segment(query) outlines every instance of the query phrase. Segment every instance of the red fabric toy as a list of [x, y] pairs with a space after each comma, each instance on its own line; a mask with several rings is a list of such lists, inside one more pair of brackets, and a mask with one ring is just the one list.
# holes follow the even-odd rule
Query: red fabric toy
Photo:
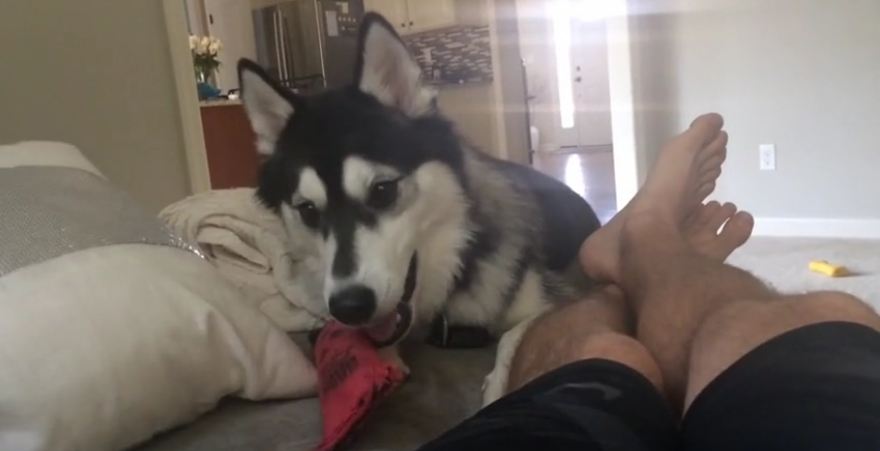
[[323, 418], [323, 439], [317, 450], [326, 451], [336, 449], [349, 435], [353, 429], [376, 405], [405, 380], [406, 376], [402, 369], [396, 365], [382, 360], [376, 348], [366, 334], [360, 330], [347, 327], [333, 320], [325, 326], [318, 336], [315, 346], [316, 364], [319, 376], [319, 395]]

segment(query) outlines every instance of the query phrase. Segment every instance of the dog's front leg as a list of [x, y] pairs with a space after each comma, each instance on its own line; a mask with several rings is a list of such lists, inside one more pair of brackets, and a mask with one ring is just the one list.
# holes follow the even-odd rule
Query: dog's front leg
[[525, 320], [503, 334], [498, 344], [496, 354], [495, 365], [492, 371], [485, 377], [482, 389], [483, 391], [483, 406], [490, 404], [503, 396], [507, 391], [510, 367], [523, 336], [533, 321], [534, 317]]

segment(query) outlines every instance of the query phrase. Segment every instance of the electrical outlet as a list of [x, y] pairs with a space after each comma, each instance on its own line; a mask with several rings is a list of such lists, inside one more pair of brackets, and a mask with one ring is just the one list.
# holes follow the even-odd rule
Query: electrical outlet
[[776, 171], [776, 150], [774, 144], [760, 144], [759, 147], [759, 164], [760, 170], [765, 171]]

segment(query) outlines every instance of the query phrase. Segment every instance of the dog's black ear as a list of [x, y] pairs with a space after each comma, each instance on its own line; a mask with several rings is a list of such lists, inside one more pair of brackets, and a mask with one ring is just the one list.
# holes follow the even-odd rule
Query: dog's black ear
[[283, 87], [271, 78], [258, 64], [246, 59], [241, 59], [238, 64], [239, 85], [241, 89], [241, 100], [257, 138], [257, 149], [261, 154], [268, 155], [273, 152], [279, 136], [294, 112], [295, 97], [292, 92]]
[[380, 15], [372, 12], [366, 14], [362, 22], [358, 46], [358, 56], [355, 75], [355, 83], [361, 91], [372, 95], [384, 104], [399, 109], [409, 116], [416, 117], [431, 112], [435, 95], [435, 91], [421, 82], [421, 70], [391, 25]]

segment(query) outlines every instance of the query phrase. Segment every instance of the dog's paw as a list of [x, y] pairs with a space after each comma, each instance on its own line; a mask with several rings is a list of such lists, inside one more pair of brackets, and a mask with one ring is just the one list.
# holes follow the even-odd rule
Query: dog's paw
[[497, 347], [495, 363], [493, 370], [485, 377], [482, 390], [483, 392], [483, 406], [490, 404], [505, 395], [508, 391], [510, 367], [523, 336], [528, 329], [534, 317], [521, 322], [513, 328], [504, 333], [499, 342]]
[[501, 398], [506, 392], [508, 380], [508, 368], [496, 368], [485, 377], [482, 387], [482, 406], [484, 407]]
[[377, 351], [381, 359], [387, 362], [395, 365], [407, 376], [409, 376], [411, 372], [409, 366], [401, 359], [397, 346], [390, 346], [381, 348]]

